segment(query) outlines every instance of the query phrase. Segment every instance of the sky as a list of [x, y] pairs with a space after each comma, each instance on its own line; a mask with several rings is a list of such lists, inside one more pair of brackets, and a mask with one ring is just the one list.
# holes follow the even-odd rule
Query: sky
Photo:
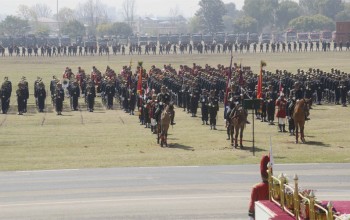
[[[137, 15], [143, 16], [148, 15], [161, 16], [165, 16], [169, 15], [170, 10], [178, 8], [179, 14], [180, 14], [186, 17], [192, 17], [199, 7], [197, 3], [201, 0], [136, 0], [136, 9]], [[1, 0], [1, 9], [0, 14], [5, 15], [11, 14], [14, 15], [16, 14], [18, 7], [21, 4], [30, 6], [39, 3], [44, 3], [50, 6], [54, 14], [57, 10], [57, 0]], [[83, 3], [85, 0], [58, 0], [59, 9], [60, 8], [65, 6], [70, 8], [75, 9], [79, 2]], [[99, 0], [103, 3], [107, 5], [115, 8], [117, 12], [121, 10], [122, 4], [125, 0]], [[235, 3], [237, 8], [241, 9], [244, 3], [244, 0], [223, 0], [224, 3], [228, 3], [231, 2]]]

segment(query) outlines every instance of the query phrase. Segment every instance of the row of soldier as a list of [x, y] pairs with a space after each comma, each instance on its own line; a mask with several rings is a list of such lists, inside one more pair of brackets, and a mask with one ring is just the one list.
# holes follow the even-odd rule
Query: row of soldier
[[32, 47], [16, 46], [4, 47], [0, 45], [0, 56], [6, 56], [7, 53], [10, 56], [71, 56], [104, 55], [109, 55], [110, 51], [115, 55], [119, 54], [124, 55], [145, 54], [149, 55], [178, 54], [186, 54], [184, 53], [192, 54], [195, 49], [198, 54], [237, 52], [235, 53], [251, 52], [255, 53], [259, 51], [261, 53], [274, 52], [290, 52], [325, 51], [323, 52], [332, 51], [350, 51], [350, 42], [342, 43], [344, 42], [336, 42], [332, 43], [328, 42], [299, 42], [295, 41], [291, 42], [255, 43], [243, 43], [205, 44], [170, 44], [147, 44], [143, 46], [135, 44], [125, 45], [119, 44], [111, 46], [104, 45], [98, 46], [78, 46], [74, 45], [70, 46], [50, 46]]
[[[164, 86], [168, 89], [169, 96], [173, 102], [195, 117], [197, 113], [198, 103], [202, 102], [201, 96], [206, 96], [203, 91], [209, 92], [213, 94], [219, 102], [223, 102], [226, 84], [225, 82], [228, 74], [229, 68], [219, 64], [217, 68], [208, 66], [202, 67], [193, 63], [193, 68], [182, 64], [179, 70], [175, 70], [171, 65], [165, 65], [162, 70], [153, 65], [148, 74], [144, 73], [143, 91], [153, 91], [157, 94], [161, 92], [161, 87]], [[133, 74], [130, 68], [124, 67], [121, 74], [117, 74], [107, 66], [106, 72], [103, 74], [94, 66], [92, 72], [89, 76], [79, 67], [77, 75], [73, 74], [71, 68], [66, 68], [64, 73], [62, 82], [55, 77], [50, 84], [50, 90], [53, 104], [57, 97], [62, 97], [56, 94], [57, 88], [62, 87], [67, 91], [65, 95], [70, 97], [70, 101], [72, 110], [78, 110], [78, 99], [83, 94], [89, 111], [93, 111], [96, 93], [101, 93], [102, 101], [109, 109], [113, 108], [113, 102], [114, 96], [118, 98], [123, 109], [133, 115], [135, 107], [139, 102], [136, 89], [137, 81], [137, 71]], [[317, 69], [311, 69], [307, 71], [299, 70], [296, 74], [292, 74], [287, 71], [283, 71], [277, 70], [276, 73], [265, 71], [263, 76], [263, 80], [266, 94], [271, 90], [276, 92], [282, 87], [284, 94], [288, 97], [292, 96], [291, 92], [295, 83], [299, 84], [302, 92], [303, 97], [314, 99], [319, 104], [324, 101], [332, 102], [346, 106], [348, 97], [349, 84], [349, 75], [334, 69], [327, 73]], [[242, 97], [237, 101], [254, 97], [257, 80], [257, 76], [250, 71], [249, 68], [243, 69], [234, 64], [234, 71], [232, 82], [236, 82], [238, 85], [235, 92], [237, 97]], [[7, 77], [1, 87], [2, 107], [2, 112], [6, 113], [8, 109], [9, 98], [11, 97], [12, 86]], [[43, 102], [38, 100], [38, 97], [46, 97], [46, 94], [35, 92], [40, 90], [45, 91], [45, 86], [43, 82], [39, 80], [35, 82], [34, 92], [38, 108], [40, 112], [44, 110]], [[18, 97], [24, 97], [24, 104], [28, 98], [28, 84], [24, 77], [18, 85]], [[276, 101], [276, 95], [271, 98], [269, 96], [263, 97], [264, 103], [266, 99], [266, 108]], [[261, 119], [271, 122], [272, 117], [268, 109], [267, 114], [261, 113]], [[18, 104], [20, 109], [19, 113], [24, 113], [26, 110], [26, 105]], [[203, 121], [207, 122], [205, 112]], [[241, 83], [240, 76], [244, 76]], [[262, 109], [265, 109], [264, 104]]]

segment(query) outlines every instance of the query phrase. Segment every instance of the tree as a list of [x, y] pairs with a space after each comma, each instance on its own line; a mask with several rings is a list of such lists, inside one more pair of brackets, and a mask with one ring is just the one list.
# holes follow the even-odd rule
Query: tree
[[81, 22], [88, 25], [88, 30], [89, 34], [95, 34], [96, 32], [96, 28], [99, 24], [108, 22], [108, 14], [106, 10], [105, 11], [106, 6], [101, 3], [100, 0], [88, 0], [84, 3], [79, 3], [77, 8], [76, 11], [77, 19]]
[[291, 20], [300, 16], [301, 15], [299, 6], [296, 2], [289, 0], [288, 0], [280, 3], [277, 9], [276, 14], [276, 25], [282, 29], [282, 30], [286, 28]]
[[30, 31], [30, 27], [28, 21], [29, 20], [24, 20], [18, 17], [14, 16], [7, 16], [4, 21], [3, 20], [0, 24], [0, 29], [2, 29], [2, 32], [5, 34], [10, 36], [23, 35], [29, 32]]
[[318, 15], [308, 16], [301, 16], [290, 21], [288, 26], [299, 31], [303, 31], [307, 32], [314, 31], [318, 31], [327, 29], [328, 30], [334, 30], [334, 21], [329, 18], [323, 15], [317, 14]]
[[124, 22], [116, 22], [112, 24], [101, 24], [97, 27], [97, 31], [100, 36], [107, 35], [118, 35], [129, 36], [133, 34], [132, 29], [129, 24], [128, 24]]
[[200, 33], [201, 31], [200, 18], [197, 16], [195, 16], [189, 19], [189, 32], [192, 33]]
[[17, 13], [19, 17], [25, 20], [35, 21], [37, 20], [37, 16], [36, 12], [32, 10], [33, 9], [26, 5], [19, 5], [18, 7], [18, 11]]
[[63, 23], [68, 23], [69, 21], [76, 20], [76, 18], [74, 10], [66, 7], [64, 7], [60, 9], [58, 13], [58, 20]]
[[244, 13], [248, 16], [253, 18], [257, 21], [258, 31], [260, 31], [266, 26], [275, 25], [277, 21], [276, 20], [276, 12], [278, 8], [278, 0], [245, 0], [243, 8]]
[[239, 16], [240, 12], [241, 11], [237, 10], [236, 5], [233, 3], [226, 3], [228, 4], [224, 4], [225, 9], [226, 13], [225, 15], [231, 17], [235, 19]]
[[224, 3], [220, 0], [201, 0], [199, 3], [200, 9], [196, 12], [196, 16], [198, 16], [201, 27], [204, 32], [213, 33], [218, 32], [222, 32], [224, 29], [224, 25], [222, 17], [225, 13], [225, 8]]
[[344, 10], [344, 4], [342, 0], [299, 0], [299, 4], [302, 10], [304, 15], [312, 15], [321, 14], [333, 19], [336, 17], [334, 16], [343, 10]]
[[133, 25], [135, 12], [135, 0], [124, 0], [124, 1], [122, 5], [123, 12], [125, 21], [131, 26]]
[[64, 35], [68, 35], [72, 38], [74, 38], [78, 36], [82, 36], [85, 35], [85, 26], [80, 22], [76, 20], [72, 20], [67, 23], [62, 25], [61, 28], [61, 33]]
[[43, 17], [48, 18], [52, 16], [52, 12], [51, 8], [46, 4], [38, 3], [36, 4], [31, 7], [32, 11], [34, 11], [38, 18], [39, 17]]
[[234, 21], [234, 28], [236, 32], [241, 33], [246, 33], [248, 32], [253, 33], [257, 33], [257, 27], [258, 23], [256, 19], [253, 18], [248, 16], [245, 16], [241, 18]]

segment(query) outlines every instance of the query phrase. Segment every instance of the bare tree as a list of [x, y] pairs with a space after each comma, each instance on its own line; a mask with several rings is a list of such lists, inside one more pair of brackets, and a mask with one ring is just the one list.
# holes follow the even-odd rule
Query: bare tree
[[178, 17], [181, 15], [180, 10], [178, 5], [176, 5], [176, 7], [170, 9], [169, 13], [171, 20], [171, 21], [174, 26], [177, 22]]
[[37, 16], [38, 17], [35, 11], [30, 8], [29, 6], [25, 5], [19, 5], [18, 7], [18, 11], [17, 13], [19, 17], [26, 20], [33, 21], [37, 20]]
[[58, 13], [59, 21], [65, 23], [69, 23], [67, 22], [72, 21], [76, 19], [76, 16], [74, 10], [70, 9], [71, 8], [63, 7], [65, 8], [61, 8]]
[[52, 16], [52, 12], [51, 8], [46, 4], [38, 3], [34, 5], [31, 8], [36, 14], [38, 17], [43, 17], [48, 18]]
[[131, 27], [134, 21], [135, 9], [136, 11], [135, 4], [135, 0], [124, 0], [122, 7], [123, 7], [123, 12], [125, 21], [126, 21]]
[[83, 23], [88, 25], [88, 30], [91, 34], [95, 34], [96, 32], [96, 27], [100, 24], [108, 21], [108, 14], [106, 9], [107, 7], [106, 5], [102, 4], [100, 0], [88, 0], [84, 3], [79, 3], [77, 8], [76, 11], [77, 18]]

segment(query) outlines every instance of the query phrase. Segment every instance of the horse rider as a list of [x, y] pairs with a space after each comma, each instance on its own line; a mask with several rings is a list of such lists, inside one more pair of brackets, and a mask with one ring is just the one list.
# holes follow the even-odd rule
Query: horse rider
[[9, 110], [10, 99], [12, 91], [12, 84], [10, 80], [9, 82], [7, 75], [5, 78], [4, 76], [4, 81], [1, 86], [0, 91], [1, 104], [2, 112], [3, 114], [7, 114], [8, 108]]
[[[291, 90], [290, 94], [292, 98], [295, 102], [296, 103], [298, 103], [298, 101], [304, 98], [302, 88], [301, 90], [301, 86], [299, 82], [295, 82], [294, 85], [294, 89]], [[308, 117], [308, 115], [305, 115], [305, 120], [311, 120]]]
[[278, 108], [276, 115], [278, 122], [279, 132], [288, 132], [285, 129], [285, 121], [286, 117], [287, 101], [286, 102], [283, 92], [278, 99], [277, 99], [275, 103]]
[[[161, 91], [157, 96], [157, 100], [159, 104], [157, 109], [156, 112], [158, 111], [162, 112], [165, 107], [165, 105], [169, 105], [171, 100], [170, 94], [166, 91], [166, 87], [164, 86], [161, 87]], [[173, 109], [171, 112], [171, 125], [175, 125], [176, 123], [174, 122], [175, 112]]]

